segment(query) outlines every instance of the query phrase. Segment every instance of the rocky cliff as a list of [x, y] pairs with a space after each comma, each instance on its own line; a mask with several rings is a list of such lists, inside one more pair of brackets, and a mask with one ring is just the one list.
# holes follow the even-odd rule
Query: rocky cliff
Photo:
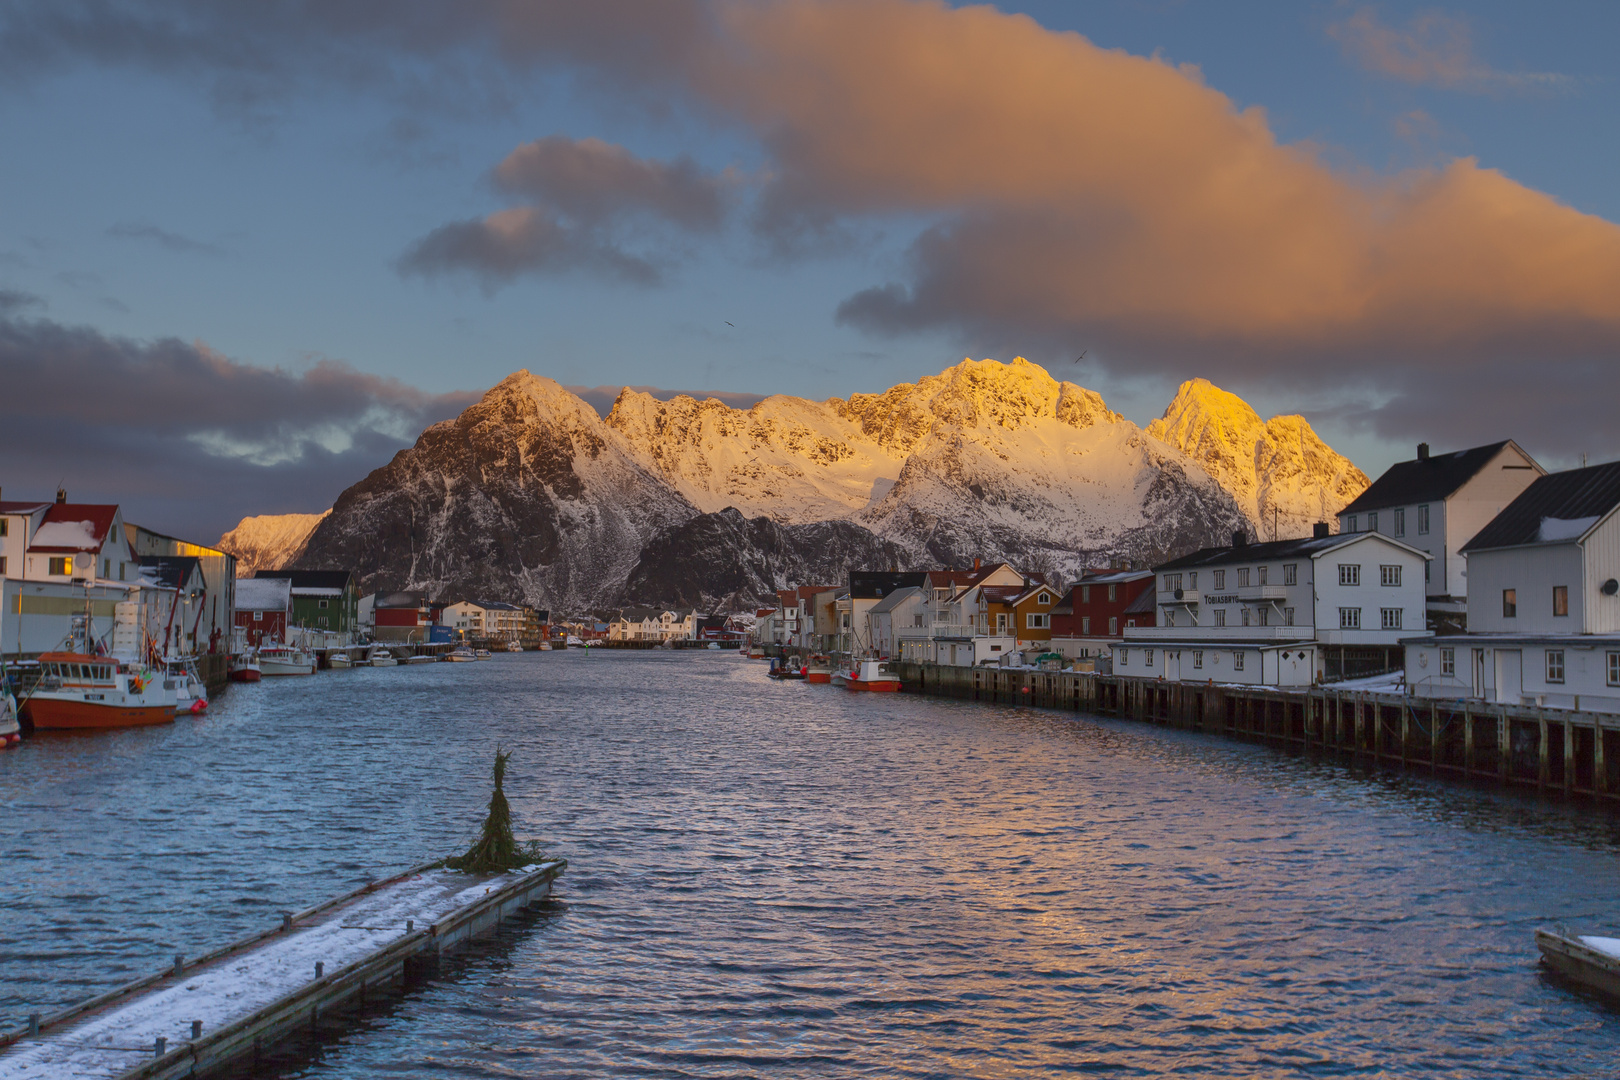
[[236, 527], [223, 535], [215, 546], [237, 557], [237, 577], [250, 577], [260, 569], [280, 569], [291, 564], [301, 556], [314, 529], [330, 514], [329, 510], [319, 514], [258, 515], [243, 518]]

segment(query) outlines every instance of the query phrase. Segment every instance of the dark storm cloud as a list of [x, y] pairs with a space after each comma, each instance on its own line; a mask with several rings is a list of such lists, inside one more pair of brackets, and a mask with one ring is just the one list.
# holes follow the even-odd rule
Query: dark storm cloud
[[238, 363], [203, 346], [169, 339], [143, 344], [45, 320], [0, 319], [0, 460], [5, 466], [0, 482], [9, 498], [47, 497], [61, 482], [77, 500], [122, 502], [133, 521], [209, 543], [246, 514], [322, 510], [342, 491], [410, 442], [423, 427], [465, 408], [477, 395], [431, 395], [327, 360], [299, 375]]
[[110, 227], [106, 232], [111, 237], [155, 244], [165, 250], [176, 253], [222, 256], [228, 253], [224, 249], [213, 244], [195, 240], [148, 223], [119, 223]]

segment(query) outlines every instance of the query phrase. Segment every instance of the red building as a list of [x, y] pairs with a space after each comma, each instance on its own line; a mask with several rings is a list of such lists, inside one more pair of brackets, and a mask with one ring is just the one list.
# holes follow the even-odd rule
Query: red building
[[1105, 654], [1114, 643], [1122, 639], [1125, 627], [1150, 627], [1156, 624], [1154, 573], [1150, 570], [1127, 571], [1104, 570], [1087, 572], [1051, 611], [1052, 646], [1073, 659]]
[[241, 630], [248, 646], [255, 648], [266, 642], [285, 642], [291, 603], [291, 581], [287, 579], [252, 578], [237, 580], [235, 592], [235, 626]]

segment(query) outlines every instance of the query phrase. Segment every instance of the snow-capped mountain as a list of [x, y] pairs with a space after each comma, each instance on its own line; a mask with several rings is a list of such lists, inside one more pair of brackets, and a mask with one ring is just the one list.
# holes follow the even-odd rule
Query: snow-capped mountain
[[1240, 400], [1200, 381], [1183, 386], [1170, 410], [1146, 432], [1110, 410], [1098, 395], [1018, 358], [1009, 364], [969, 360], [912, 384], [820, 402], [777, 395], [745, 410], [682, 396], [666, 402], [625, 389], [605, 419], [552, 381], [519, 371], [454, 420], [436, 425], [390, 463], [345, 493], [310, 538], [300, 565], [357, 568], [368, 587], [518, 598], [567, 611], [631, 600], [742, 605], [809, 576], [836, 579], [849, 569], [878, 564], [920, 568], [998, 558], [1069, 580], [1084, 567], [1122, 559], [1141, 564], [1228, 539], [1235, 528], [1254, 532], [1274, 504], [1308, 526], [1354, 497], [1367, 480], [1293, 416], [1262, 423]]
[[1327, 446], [1300, 415], [1276, 416], [1264, 422], [1245, 401], [1200, 378], [1183, 383], [1162, 418], [1149, 424], [1148, 434], [1184, 452], [1232, 494], [1264, 539], [1306, 535], [1314, 522], [1327, 521], [1336, 529], [1336, 513], [1369, 486], [1369, 478], [1350, 461]]
[[328, 510], [319, 514], [291, 514], [250, 516], [242, 519], [237, 526], [222, 536], [216, 545], [219, 549], [237, 556], [237, 577], [249, 577], [259, 569], [280, 569], [292, 563], [302, 554], [313, 531], [332, 511]]

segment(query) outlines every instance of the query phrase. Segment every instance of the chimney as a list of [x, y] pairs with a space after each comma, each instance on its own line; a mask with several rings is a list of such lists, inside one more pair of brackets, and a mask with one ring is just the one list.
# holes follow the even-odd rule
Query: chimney
[[56, 504], [65, 504], [67, 501], [67, 495], [64, 488], [59, 487], [56, 496]]
[[1233, 531], [1232, 536], [1232, 547], [1237, 548], [1242, 548], [1247, 546], [1248, 541], [1246, 532], [1242, 531]]
[[975, 557], [973, 565], [973, 569], [977, 572], [980, 568], [981, 564], [981, 560], [979, 557]]
[[1313, 528], [1313, 539], [1324, 539], [1330, 537], [1330, 525], [1326, 522], [1315, 522]]
[[1425, 443], [1417, 444], [1417, 461], [1427, 461], [1430, 456], [1429, 444]]

